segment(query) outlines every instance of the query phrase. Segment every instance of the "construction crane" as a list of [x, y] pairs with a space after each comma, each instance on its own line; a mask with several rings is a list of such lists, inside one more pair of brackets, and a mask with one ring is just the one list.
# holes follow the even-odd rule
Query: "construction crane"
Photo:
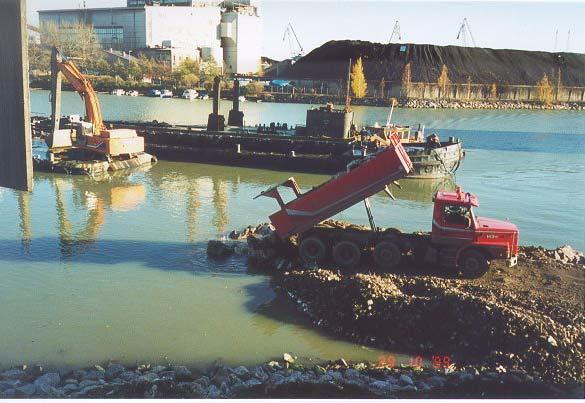
[[291, 59], [294, 63], [301, 58], [304, 54], [304, 50], [292, 25], [293, 24], [289, 22], [286, 27], [283, 38], [283, 42], [288, 41], [289, 45]]
[[571, 32], [570, 28], [567, 33], [566, 51], [567, 52], [571, 51], [570, 50], [571, 33]]
[[400, 42], [402, 39], [400, 28], [400, 25], [398, 20], [396, 20], [393, 29], [393, 31], [390, 37], [389, 42], [391, 44], [395, 36]]
[[468, 33], [470, 37], [473, 44], [473, 47], [477, 47], [476, 43], [470, 28], [467, 18], [464, 18], [458, 32], [457, 39], [462, 41], [463, 45], [463, 46], [467, 46], [467, 35]]

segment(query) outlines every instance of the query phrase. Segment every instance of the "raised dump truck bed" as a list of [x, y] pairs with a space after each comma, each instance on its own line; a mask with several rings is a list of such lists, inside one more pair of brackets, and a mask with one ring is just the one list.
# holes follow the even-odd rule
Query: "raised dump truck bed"
[[[282, 209], [270, 216], [271, 221], [275, 227], [278, 235], [282, 238], [305, 231], [322, 221], [352, 206], [377, 193], [386, 189], [389, 184], [406, 176], [412, 170], [412, 164], [406, 152], [398, 139], [394, 137], [391, 141], [391, 145], [367, 157], [349, 164], [346, 171], [333, 177], [328, 181], [306, 193], [302, 194], [294, 178], [290, 178], [286, 181], [261, 193], [258, 197], [263, 196], [275, 198]], [[278, 189], [282, 186], [291, 188], [297, 198], [285, 204]]]
[[[284, 239], [298, 233], [299, 257], [306, 262], [320, 263], [330, 257], [340, 267], [355, 267], [360, 263], [364, 254], [371, 254], [376, 267], [383, 269], [391, 269], [403, 263], [407, 255], [420, 262], [431, 263], [454, 268], [467, 277], [477, 277], [486, 272], [492, 259], [506, 259], [511, 266], [516, 265], [518, 250], [518, 228], [512, 223], [476, 216], [473, 208], [480, 206], [477, 197], [458, 188], [453, 192], [438, 191], [434, 198], [433, 222], [431, 234], [403, 234], [397, 230], [382, 230], [375, 225], [367, 198], [383, 190], [391, 195], [387, 185], [407, 175], [412, 170], [412, 164], [405, 150], [396, 137], [392, 136], [387, 147], [376, 153], [348, 165], [346, 172], [340, 173], [321, 185], [303, 194], [293, 178], [258, 195], [275, 198], [280, 206], [280, 210], [269, 216], [277, 235]], [[334, 228], [319, 223], [364, 200], [372, 231], [357, 230], [350, 228]], [[280, 185], [291, 188], [296, 195], [292, 201], [285, 203], [279, 192]]]

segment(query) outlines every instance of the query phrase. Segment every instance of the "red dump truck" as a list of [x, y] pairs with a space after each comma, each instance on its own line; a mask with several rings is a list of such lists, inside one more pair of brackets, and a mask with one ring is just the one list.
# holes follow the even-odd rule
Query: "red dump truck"
[[[305, 193], [301, 192], [294, 177], [257, 195], [276, 199], [281, 209], [269, 217], [278, 234], [283, 240], [298, 233], [299, 256], [305, 261], [319, 263], [331, 258], [340, 267], [355, 267], [364, 259], [372, 258], [376, 266], [383, 270], [396, 268], [408, 259], [455, 268], [463, 276], [471, 278], [480, 276], [488, 270], [491, 259], [506, 259], [510, 266], [517, 264], [518, 244], [518, 227], [512, 223], [488, 218], [477, 217], [472, 208], [480, 206], [477, 197], [458, 188], [455, 192], [438, 191], [434, 198], [432, 229], [430, 234], [406, 234], [394, 229], [381, 229], [376, 227], [369, 203], [368, 197], [382, 191], [393, 197], [389, 187], [412, 170], [412, 163], [397, 137], [389, 140], [389, 146], [369, 156], [348, 165], [347, 170]], [[340, 229], [322, 222], [363, 200], [370, 221], [371, 231], [356, 226]], [[293, 190], [294, 200], [285, 202], [279, 190], [283, 186]]]

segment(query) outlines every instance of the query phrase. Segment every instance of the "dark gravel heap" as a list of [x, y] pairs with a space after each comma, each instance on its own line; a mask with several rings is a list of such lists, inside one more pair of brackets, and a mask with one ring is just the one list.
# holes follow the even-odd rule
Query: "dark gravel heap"
[[412, 82], [436, 82], [444, 63], [449, 70], [449, 77], [453, 83], [465, 83], [469, 75], [475, 84], [498, 84], [535, 85], [546, 73], [553, 82], [559, 67], [561, 71], [561, 83], [566, 86], [585, 86], [585, 55], [576, 53], [556, 53], [532, 51], [451, 46], [441, 46], [425, 44], [404, 44], [406, 51], [401, 51], [402, 44], [384, 44], [361, 41], [341, 40], [327, 42], [298, 61], [286, 72], [287, 78], [308, 79], [346, 79], [349, 58], [355, 60], [361, 56], [363, 60], [365, 74], [368, 80], [378, 81], [383, 78], [387, 81], [400, 82], [405, 64], [411, 62]]
[[281, 280], [282, 288], [293, 298], [321, 325], [353, 339], [383, 347], [421, 354], [449, 354], [459, 363], [481, 364], [494, 368], [501, 367], [519, 369], [553, 382], [585, 382], [583, 346], [585, 335], [585, 322], [583, 312], [564, 304], [551, 305], [549, 301], [528, 299], [493, 286], [478, 285], [466, 281], [443, 279], [432, 277], [412, 277], [392, 275], [354, 274], [343, 275], [338, 272], [327, 270], [295, 271], [284, 273]]

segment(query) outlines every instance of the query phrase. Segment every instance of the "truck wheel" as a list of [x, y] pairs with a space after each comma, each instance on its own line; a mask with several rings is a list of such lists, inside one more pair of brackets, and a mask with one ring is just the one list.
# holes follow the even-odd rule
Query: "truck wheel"
[[375, 246], [373, 254], [375, 265], [380, 269], [393, 269], [400, 265], [402, 258], [402, 253], [400, 249], [397, 244], [391, 241], [386, 240], [380, 242]]
[[310, 263], [314, 262], [317, 263], [321, 263], [325, 258], [327, 254], [327, 248], [322, 240], [315, 236], [310, 236], [302, 240], [299, 246], [299, 254], [301, 259], [306, 262]]
[[480, 277], [487, 272], [488, 268], [489, 270], [490, 261], [484, 254], [479, 251], [475, 250], [468, 250], [470, 251], [463, 252], [460, 258], [458, 263], [459, 271], [463, 277], [468, 278], [476, 278]]
[[340, 241], [333, 247], [332, 254], [334, 262], [338, 265], [345, 268], [352, 268], [358, 265], [360, 261], [361, 257], [361, 253], [360, 249], [354, 242], [348, 241]]

